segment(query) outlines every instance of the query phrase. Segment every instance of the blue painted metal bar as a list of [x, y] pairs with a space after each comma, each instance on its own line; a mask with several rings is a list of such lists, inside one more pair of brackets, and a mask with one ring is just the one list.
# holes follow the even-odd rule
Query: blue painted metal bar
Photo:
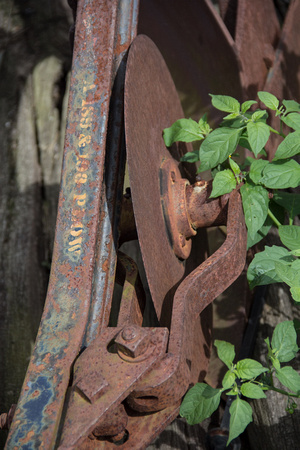
[[[19, 449], [54, 448], [56, 440], [72, 365], [82, 346], [89, 318], [93, 284], [101, 258], [106, 258], [104, 251], [95, 264], [96, 245], [110, 246], [112, 232], [105, 209], [101, 197], [105, 191], [104, 172], [106, 141], [111, 91], [120, 62], [135, 32], [138, 1], [120, 1], [79, 0], [78, 4], [72, 72], [63, 167], [52, 267], [47, 297], [34, 351], [29, 366], [6, 446], [7, 449]], [[100, 317], [104, 302], [95, 290], [91, 308]], [[107, 276], [103, 279], [98, 274], [98, 289], [106, 293], [102, 297], [108, 305], [111, 288], [103, 290]], [[109, 274], [109, 285], [112, 286], [114, 270], [106, 266], [102, 274]], [[100, 231], [106, 233], [99, 241], [99, 219], [106, 216], [106, 225], [101, 224]], [[95, 335], [96, 331], [88, 332], [87, 342]], [[116, 199], [114, 187], [108, 189], [111, 196]], [[114, 268], [114, 250], [109, 257]], [[118, 170], [117, 164], [113, 170], [113, 179]], [[106, 178], [107, 184], [112, 183], [112, 179]]]

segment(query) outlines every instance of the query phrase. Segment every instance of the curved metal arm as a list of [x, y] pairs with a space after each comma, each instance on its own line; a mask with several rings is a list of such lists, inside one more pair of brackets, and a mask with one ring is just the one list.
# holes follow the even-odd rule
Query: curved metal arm
[[191, 349], [195, 328], [199, 315], [213, 300], [235, 281], [242, 271], [245, 265], [247, 236], [240, 195], [238, 191], [233, 191], [230, 196], [228, 207], [227, 230], [227, 238], [220, 248], [202, 264], [191, 273], [179, 286], [175, 294], [173, 306], [169, 345], [167, 354], [156, 369], [152, 370], [148, 377], [144, 377], [130, 396], [128, 400], [132, 407], [140, 411], [155, 411], [174, 403], [184, 395], [190, 382], [198, 381], [191, 374], [199, 376], [199, 372], [192, 367], [193, 361], [197, 361], [201, 369], [201, 362], [206, 360], [210, 349], [204, 336], [199, 340], [203, 345], [195, 349]]

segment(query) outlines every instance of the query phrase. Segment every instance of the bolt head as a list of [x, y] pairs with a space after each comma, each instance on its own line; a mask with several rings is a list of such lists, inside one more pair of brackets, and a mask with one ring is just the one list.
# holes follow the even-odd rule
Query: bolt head
[[88, 372], [88, 375], [81, 378], [76, 382], [75, 387], [85, 395], [89, 399], [92, 404], [99, 399], [109, 388], [109, 384], [100, 372], [96, 370]]
[[139, 333], [139, 331], [136, 327], [132, 326], [127, 326], [122, 330], [121, 334], [122, 338], [126, 341], [131, 341], [137, 338]]

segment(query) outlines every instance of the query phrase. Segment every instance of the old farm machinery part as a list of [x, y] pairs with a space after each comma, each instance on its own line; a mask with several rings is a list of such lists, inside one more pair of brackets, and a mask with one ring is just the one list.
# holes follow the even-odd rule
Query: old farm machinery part
[[[175, 145], [167, 150], [162, 139], [162, 130], [184, 115], [175, 87], [163, 58], [149, 38], [140, 35], [133, 43], [127, 57], [127, 50], [137, 32], [139, 6], [140, 10], [139, 29], [146, 30], [151, 17], [148, 8], [162, 12], [169, 2], [78, 0], [77, 13], [70, 97], [63, 168], [51, 275], [45, 307], [35, 347], [5, 448], [113, 448], [117, 444], [122, 448], [144, 448], [177, 416], [181, 399], [190, 384], [205, 377], [209, 358], [211, 323], [209, 304], [235, 280], [245, 265], [246, 239], [241, 203], [238, 191], [216, 200], [209, 200], [211, 185], [202, 181], [194, 183], [194, 174], [179, 164], [180, 156], [187, 151], [187, 145]], [[236, 71], [231, 73], [240, 96], [254, 84], [260, 89], [273, 82], [282, 89], [284, 51], [291, 45], [293, 22], [300, 13], [296, 2], [292, 3], [283, 30], [289, 30], [281, 36], [277, 27], [274, 34], [262, 26], [259, 32], [268, 44], [259, 51], [260, 71], [248, 72], [243, 55], [243, 24], [253, 20], [246, 15], [246, 2], [239, 1], [240, 8], [234, 18], [228, 19], [228, 2], [223, 2], [223, 17], [228, 26], [236, 30], [235, 42], [209, 1], [191, 1], [184, 12], [198, 17], [204, 28], [212, 29], [222, 40], [214, 43], [216, 51], [221, 43]], [[117, 255], [119, 242], [129, 240], [137, 232], [147, 278], [158, 322], [154, 327], [143, 327], [144, 291], [135, 263], [124, 254]], [[227, 238], [217, 252], [201, 263], [192, 243], [198, 228], [227, 224]], [[125, 225], [119, 232], [126, 145], [134, 218], [131, 212], [131, 201], [123, 202], [123, 213], [127, 211]], [[123, 290], [117, 326], [109, 326], [115, 277], [121, 279]], [[203, 79], [191, 86], [205, 99], [211, 89], [198, 87], [204, 81], [210, 86], [211, 71], [203, 70]], [[277, 20], [271, 2], [265, 1], [264, 8], [268, 8], [268, 24]], [[228, 62], [217, 58], [216, 79]], [[190, 44], [199, 41], [198, 34], [192, 31]], [[174, 0], [173, 6], [180, 11], [180, 0]], [[188, 61], [196, 61], [195, 55], [186, 56]], [[274, 69], [272, 77], [268, 69], [273, 63]], [[167, 39], [164, 56], [169, 53]], [[252, 1], [258, 9], [262, 2]], [[126, 121], [123, 134], [123, 113]]]
[[[177, 415], [179, 403], [189, 384], [195, 382], [206, 373], [210, 347], [209, 336], [209, 323], [200, 324], [199, 315], [210, 302], [233, 282], [244, 267], [246, 248], [246, 235], [239, 193], [235, 192], [231, 197], [207, 203], [209, 192], [208, 183], [197, 183], [192, 187], [180, 174], [177, 161], [164, 146], [161, 130], [182, 114], [179, 100], [166, 66], [155, 46], [147, 37], [141, 35], [133, 42], [128, 57], [125, 86], [125, 134], [132, 196], [137, 229], [150, 289], [158, 318], [161, 326], [156, 328], [141, 327], [141, 314], [132, 315], [117, 328], [106, 328], [78, 358], [74, 367], [73, 387], [70, 396], [60, 446], [64, 448], [84, 446], [87, 438], [91, 433], [98, 438], [109, 435], [111, 428], [111, 414], [115, 419], [115, 433], [119, 436], [121, 431], [129, 434], [127, 442], [123, 444], [124, 448], [141, 448], [152, 440], [156, 430]], [[227, 239], [219, 251], [194, 270], [182, 281], [185, 270], [184, 260], [188, 258], [191, 250], [191, 238], [199, 225], [226, 224], [228, 229]], [[135, 295], [126, 302], [137, 303], [131, 310], [136, 311], [140, 306]], [[182, 149], [174, 148], [174, 156], [178, 158]], [[136, 433], [143, 422], [147, 431]], [[119, 406], [125, 398], [127, 406]], [[170, 318], [170, 327], [165, 326]], [[147, 53], [147, 64], [143, 59]]]

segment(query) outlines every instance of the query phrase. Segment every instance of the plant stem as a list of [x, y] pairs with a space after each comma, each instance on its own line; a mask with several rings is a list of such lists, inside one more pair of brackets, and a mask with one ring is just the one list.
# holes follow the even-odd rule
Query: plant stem
[[280, 132], [282, 136], [283, 128], [283, 124], [280, 118]]
[[243, 120], [245, 123], [248, 122], [249, 122], [249, 120], [244, 114], [240, 113], [239, 115]]
[[279, 393], [283, 395], [285, 395], [291, 397], [299, 398], [299, 395], [297, 394], [295, 394], [288, 392], [285, 391], [275, 387], [274, 386], [264, 385], [265, 388], [267, 388], [267, 390], [271, 390]]
[[270, 129], [272, 132], [281, 136], [284, 138], [287, 136], [283, 133], [281, 132], [279, 132], [271, 127], [270, 128]]
[[277, 227], [281, 226], [281, 224], [274, 215], [268, 207], [268, 216], [272, 219], [274, 223]]

